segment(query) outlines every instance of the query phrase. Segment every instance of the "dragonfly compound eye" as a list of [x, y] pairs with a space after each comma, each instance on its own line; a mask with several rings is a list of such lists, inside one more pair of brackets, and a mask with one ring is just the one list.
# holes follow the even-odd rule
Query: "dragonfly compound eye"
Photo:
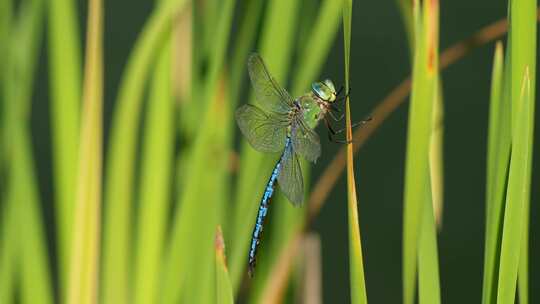
[[315, 94], [321, 99], [328, 102], [334, 102], [336, 98], [336, 94], [335, 89], [333, 83], [329, 80], [324, 81], [326, 82], [316, 82], [312, 84], [312, 90], [314, 94]]

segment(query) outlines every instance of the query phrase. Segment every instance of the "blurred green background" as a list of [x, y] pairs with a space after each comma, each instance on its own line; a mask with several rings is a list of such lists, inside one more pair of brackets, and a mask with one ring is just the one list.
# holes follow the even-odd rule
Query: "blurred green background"
[[[489, 92], [494, 44], [489, 44], [473, 51], [464, 58], [442, 72], [445, 118], [444, 149], [444, 208], [443, 225], [438, 235], [442, 301], [446, 303], [479, 303], [481, 298], [485, 217], [485, 188], [486, 156]], [[385, 122], [362, 149], [356, 158], [357, 185], [366, 281], [370, 303], [400, 303], [402, 298], [401, 253], [404, 166], [407, 125], [407, 104], [404, 104]], [[395, 1], [355, 1], [353, 11], [351, 61], [351, 104], [353, 120], [360, 120], [395, 86], [410, 73], [409, 54], [401, 19]], [[135, 40], [155, 3], [151, 1], [125, 1], [105, 1], [105, 15], [104, 50], [105, 58], [104, 143], [107, 143], [116, 91], [129, 53]], [[320, 234], [322, 242], [323, 266], [323, 294], [325, 303], [346, 303], [350, 298], [348, 278], [346, 203], [346, 180], [341, 178], [312, 227]], [[46, 216], [47, 234], [51, 256], [55, 256], [56, 246], [54, 246], [52, 163], [48, 97], [47, 48], [42, 48], [31, 115], [33, 140], [39, 180], [40, 192]], [[440, 50], [469, 36], [481, 27], [507, 15], [507, 1], [469, 0], [441, 1], [440, 18]], [[539, 241], [540, 225], [538, 204], [540, 200], [538, 168], [539, 154], [536, 149], [533, 165], [531, 211], [530, 280], [531, 304], [540, 300], [540, 248]], [[337, 85], [343, 83], [343, 54], [341, 27], [320, 78], [332, 78]], [[325, 127], [319, 127], [322, 141], [323, 154], [313, 169], [312, 180], [316, 179], [336, 152], [340, 146], [326, 141]], [[86, 5], [80, 0], [78, 12], [81, 30], [86, 27]], [[236, 23], [230, 36], [234, 38], [238, 30]], [[535, 141], [539, 143], [540, 135], [537, 125]], [[52, 271], [57, 276], [57, 268], [53, 258]]]

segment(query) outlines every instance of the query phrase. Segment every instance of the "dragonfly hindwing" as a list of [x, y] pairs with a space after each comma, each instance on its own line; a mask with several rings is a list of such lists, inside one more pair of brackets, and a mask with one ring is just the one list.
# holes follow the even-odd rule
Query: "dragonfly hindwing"
[[304, 196], [303, 181], [299, 159], [293, 149], [290, 139], [288, 138], [281, 160], [281, 171], [278, 177], [278, 182], [283, 193], [294, 206], [298, 206], [302, 205]]
[[321, 154], [321, 149], [319, 137], [312, 129], [308, 128], [302, 118], [296, 118], [291, 130], [293, 149], [299, 154], [309, 161], [315, 162]]
[[236, 110], [236, 118], [241, 131], [253, 148], [259, 151], [268, 153], [271, 152], [280, 152], [284, 149], [286, 137], [288, 122], [285, 117], [277, 116], [266, 113], [262, 110], [253, 105], [247, 104]]

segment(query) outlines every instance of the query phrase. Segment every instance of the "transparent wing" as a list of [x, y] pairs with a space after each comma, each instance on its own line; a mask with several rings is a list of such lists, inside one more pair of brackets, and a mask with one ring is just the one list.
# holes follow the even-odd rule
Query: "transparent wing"
[[284, 148], [286, 140], [287, 128], [289, 124], [287, 116], [278, 114], [276, 115], [272, 115], [265, 112], [254, 105], [246, 104], [237, 109], [236, 114], [236, 119], [241, 131], [253, 148], [259, 151], [268, 153], [271, 152], [281, 152]]
[[295, 152], [301, 155], [309, 161], [314, 162], [317, 160], [321, 153], [320, 140], [318, 134], [314, 132], [314, 130], [309, 128], [303, 120], [302, 118], [295, 118], [292, 127], [292, 132], [291, 132], [293, 148]]
[[301, 171], [300, 163], [290, 141], [286, 141], [289, 143], [286, 146], [281, 159], [281, 170], [278, 176], [278, 181], [281, 190], [291, 203], [296, 207], [301, 206], [303, 202], [304, 194], [303, 183], [303, 179]]
[[248, 70], [251, 81], [258, 103], [261, 107], [269, 112], [287, 113], [293, 105], [293, 100], [289, 94], [285, 91], [269, 73], [261, 57], [257, 54], [251, 54], [248, 60]]

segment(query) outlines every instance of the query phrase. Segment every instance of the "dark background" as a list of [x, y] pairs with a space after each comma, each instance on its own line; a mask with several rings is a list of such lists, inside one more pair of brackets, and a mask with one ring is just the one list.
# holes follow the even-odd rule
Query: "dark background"
[[[494, 44], [489, 44], [475, 50], [442, 72], [445, 120], [444, 147], [444, 208], [443, 227], [438, 235], [442, 301], [446, 303], [477, 303], [481, 301], [485, 215], [485, 176], [489, 91]], [[401, 253], [403, 186], [408, 103], [398, 108], [366, 144], [356, 159], [356, 169], [361, 231], [369, 303], [400, 303], [402, 295]], [[354, 120], [361, 120], [395, 86], [408, 75], [410, 70], [407, 43], [396, 1], [358, 1], [354, 2], [352, 30], [351, 65], [352, 108]], [[322, 238], [324, 303], [344, 303], [349, 301], [348, 262], [345, 179], [341, 178], [313, 226]], [[126, 60], [138, 34], [154, 5], [154, 1], [105, 1], [105, 80], [105, 123], [108, 130], [117, 88]], [[480, 28], [506, 16], [506, 1], [475, 0], [454, 0], [441, 2], [440, 39], [441, 50], [467, 37]], [[47, 55], [45, 50], [41, 56], [32, 120], [41, 194], [47, 207], [52, 207], [52, 184], [49, 116], [48, 112]], [[540, 156], [537, 151], [534, 156], [531, 209], [530, 278], [531, 304], [540, 301], [540, 266], [537, 259], [540, 253], [537, 236], [540, 228], [537, 220], [539, 195], [538, 186], [538, 161]], [[321, 77], [334, 79], [336, 83], [343, 83], [343, 61], [342, 33], [340, 30]], [[314, 168], [313, 177], [317, 178], [338, 149], [338, 145], [323, 141], [323, 155]], [[85, 2], [80, 1], [79, 10], [82, 30], [86, 14]], [[49, 224], [53, 219], [53, 208], [45, 208]], [[49, 241], [54, 243], [52, 228], [48, 226]], [[535, 142], [540, 140], [537, 126]], [[50, 246], [53, 254], [55, 246]]]

